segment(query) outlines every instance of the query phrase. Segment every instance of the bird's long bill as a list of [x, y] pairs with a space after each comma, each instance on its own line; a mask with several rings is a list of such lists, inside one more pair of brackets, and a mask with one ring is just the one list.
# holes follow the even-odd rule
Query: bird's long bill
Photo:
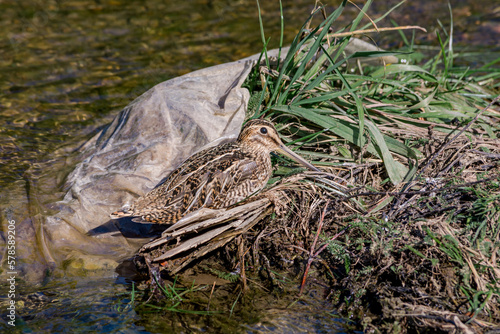
[[314, 171], [321, 171], [303, 158], [292, 151], [287, 147], [283, 144], [281, 144], [277, 150], [280, 153], [292, 159], [297, 162]]

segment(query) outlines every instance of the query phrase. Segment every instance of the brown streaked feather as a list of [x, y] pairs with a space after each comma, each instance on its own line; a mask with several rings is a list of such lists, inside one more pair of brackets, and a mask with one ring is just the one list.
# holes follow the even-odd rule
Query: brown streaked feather
[[[254, 157], [243, 153], [235, 143], [230, 143], [213, 149], [206, 150], [194, 155], [178, 168], [163, 182], [146, 195], [138, 199], [130, 209], [112, 214], [117, 217], [133, 216], [140, 217], [137, 221], [160, 223], [180, 220], [183, 215], [203, 207], [212, 208], [226, 207], [236, 203], [252, 193], [264, 187], [268, 180], [269, 176], [257, 178], [258, 164]], [[265, 165], [265, 161], [260, 162]]]
[[[117, 211], [112, 214], [111, 218], [118, 218], [130, 216], [135, 217], [134, 221], [167, 224], [173, 224], [186, 214], [202, 208], [216, 209], [231, 206], [263, 188], [267, 183], [272, 172], [272, 168], [269, 153], [275, 150], [283, 151], [283, 145], [272, 123], [264, 120], [253, 120], [246, 123], [237, 141], [200, 151], [189, 158], [175, 170], [163, 181], [147, 194], [137, 199], [130, 208]], [[301, 161], [310, 168], [315, 168], [306, 162]], [[295, 156], [291, 157], [298, 161], [302, 158]]]

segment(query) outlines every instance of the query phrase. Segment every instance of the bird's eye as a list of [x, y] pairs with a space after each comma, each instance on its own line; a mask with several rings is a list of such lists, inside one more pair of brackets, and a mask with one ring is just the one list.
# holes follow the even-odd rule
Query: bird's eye
[[263, 127], [260, 129], [260, 132], [263, 134], [267, 134], [268, 132], [267, 128]]

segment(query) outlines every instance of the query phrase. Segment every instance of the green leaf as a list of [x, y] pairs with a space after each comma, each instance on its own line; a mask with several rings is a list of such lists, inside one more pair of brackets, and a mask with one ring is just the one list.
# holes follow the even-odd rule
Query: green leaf
[[392, 64], [385, 66], [376, 71], [371, 74], [372, 77], [382, 77], [393, 74], [397, 73], [406, 72], [419, 72], [424, 74], [428, 76], [428, 80], [434, 82], [438, 82], [437, 78], [427, 71], [421, 67], [415, 65], [395, 64]]
[[379, 130], [371, 121], [367, 121], [366, 124], [369, 131], [372, 137], [375, 141], [377, 150], [382, 158], [384, 165], [393, 184], [399, 184], [403, 180], [404, 176], [408, 173], [408, 169], [400, 163], [396, 163], [393, 158], [389, 150], [382, 134]]
[[415, 109], [426, 108], [426, 110], [429, 106], [429, 104], [432, 100], [433, 99], [438, 87], [436, 85], [436, 87], [426, 98], [422, 100], [418, 103], [408, 108], [412, 110]]

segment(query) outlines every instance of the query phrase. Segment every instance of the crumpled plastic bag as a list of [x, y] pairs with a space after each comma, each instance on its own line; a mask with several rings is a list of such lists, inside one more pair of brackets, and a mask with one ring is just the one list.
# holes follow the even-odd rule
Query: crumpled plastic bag
[[[46, 262], [57, 268], [63, 263], [66, 273], [105, 269], [114, 270], [120, 261], [130, 256], [149, 239], [137, 238], [148, 235], [153, 226], [142, 224], [120, 231], [110, 219], [110, 213], [133, 201], [150, 190], [176, 167], [192, 154], [203, 148], [236, 139], [243, 122], [249, 97], [248, 89], [240, 88], [255, 62], [248, 60], [224, 64], [200, 70], [160, 83], [139, 97], [121, 111], [113, 121], [81, 148], [83, 159], [67, 178], [66, 185], [69, 189], [63, 200], [54, 205], [60, 211], [54, 215], [40, 218], [37, 243]], [[94, 231], [93, 235], [88, 235], [88, 231]]]

